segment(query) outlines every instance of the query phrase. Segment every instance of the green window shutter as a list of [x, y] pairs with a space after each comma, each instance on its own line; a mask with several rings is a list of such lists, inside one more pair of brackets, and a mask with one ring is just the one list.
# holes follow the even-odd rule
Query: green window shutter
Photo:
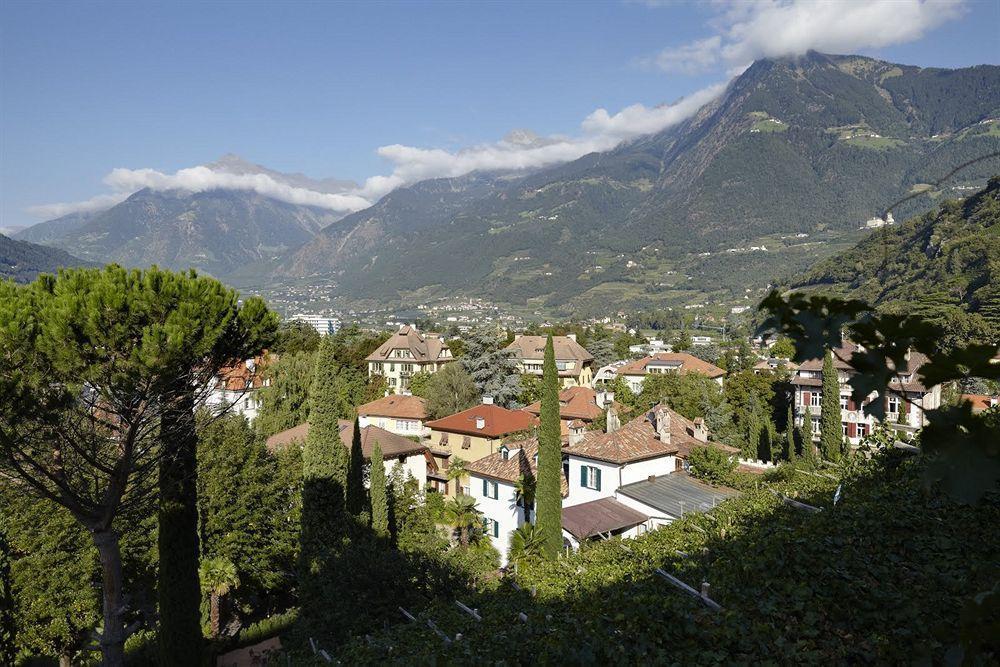
[[483, 495], [484, 497], [488, 497], [488, 481], [484, 479], [483, 482]]
[[587, 487], [587, 466], [581, 466], [581, 479], [580, 483], [582, 487]]
[[596, 490], [599, 491], [601, 490], [601, 471], [599, 468], [595, 468], [595, 472]]

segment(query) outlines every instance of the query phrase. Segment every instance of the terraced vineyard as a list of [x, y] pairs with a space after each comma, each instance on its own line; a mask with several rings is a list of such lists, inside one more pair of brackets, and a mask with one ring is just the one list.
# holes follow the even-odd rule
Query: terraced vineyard
[[[460, 601], [478, 612], [479, 621], [451, 600], [441, 600], [422, 609], [409, 609], [417, 620], [410, 622], [400, 613], [391, 629], [361, 637], [343, 648], [339, 657], [347, 663], [459, 664], [469, 661], [479, 664], [740, 664], [766, 661], [808, 663], [897, 663], [960, 656], [959, 637], [963, 606], [974, 595], [993, 586], [1000, 563], [1000, 526], [1000, 503], [995, 493], [976, 507], [961, 506], [921, 486], [922, 462], [891, 451], [874, 459], [816, 473], [788, 468], [750, 486], [741, 497], [719, 506], [711, 515], [697, 514], [633, 541], [610, 540], [551, 564], [535, 564]], [[710, 596], [722, 606], [718, 612], [667, 582], [658, 568], [697, 588], [703, 581], [711, 583]], [[774, 494], [786, 494], [821, 509], [814, 513], [785, 503]], [[834, 491], [842, 480], [841, 500], [834, 506]]]

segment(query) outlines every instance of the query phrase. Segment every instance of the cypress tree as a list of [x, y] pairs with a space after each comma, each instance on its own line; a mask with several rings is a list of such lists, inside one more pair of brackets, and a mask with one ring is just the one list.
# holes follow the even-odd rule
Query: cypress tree
[[158, 631], [161, 664], [181, 666], [200, 664], [202, 639], [200, 610], [201, 596], [199, 576], [199, 542], [197, 500], [197, 438], [194, 422], [194, 400], [191, 392], [183, 392], [164, 412], [161, 428], [161, 439], [168, 454], [161, 459], [159, 469], [159, 484], [158, 551], [160, 555], [157, 586], [160, 621]]
[[823, 458], [832, 461], [839, 461], [841, 454], [841, 449], [844, 437], [841, 420], [840, 388], [838, 375], [834, 367], [832, 352], [828, 350], [823, 364], [822, 377], [821, 411], [820, 430], [820, 450]]
[[550, 333], [547, 340], [544, 354], [541, 396], [540, 423], [538, 438], [538, 470], [535, 495], [537, 506], [537, 528], [543, 542], [543, 554], [550, 559], [557, 558], [563, 544], [561, 516], [562, 501], [561, 492], [562, 459], [559, 408], [559, 380], [555, 361], [553, 341]]
[[786, 430], [786, 446], [785, 458], [789, 461], [793, 461], [797, 458], [794, 434], [795, 427], [793, 410], [791, 405], [789, 405], [787, 413]]
[[812, 462], [815, 462], [815, 448], [813, 436], [812, 417], [810, 406], [806, 406], [803, 418], [803, 425], [801, 434], [802, 438], [802, 457]]
[[346, 506], [349, 513], [355, 517], [360, 517], [366, 508], [364, 481], [364, 461], [361, 440], [361, 435], [359, 419], [355, 418], [353, 426], [353, 433], [350, 451], [346, 484]]
[[332, 602], [324, 593], [332, 574], [330, 570], [334, 557], [338, 554], [345, 532], [345, 491], [348, 463], [347, 452], [340, 439], [336, 400], [338, 368], [333, 344], [327, 335], [320, 345], [310, 395], [309, 430], [303, 451], [303, 479], [300, 536], [299, 591], [303, 628], [307, 632], [322, 631], [324, 607]]
[[386, 476], [382, 452], [379, 442], [375, 441], [372, 449], [370, 475], [371, 517], [372, 528], [376, 536], [382, 538], [389, 538], [389, 501]]

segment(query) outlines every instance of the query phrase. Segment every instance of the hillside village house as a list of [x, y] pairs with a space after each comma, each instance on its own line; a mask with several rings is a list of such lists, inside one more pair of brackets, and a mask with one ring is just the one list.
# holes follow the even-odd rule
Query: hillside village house
[[[614, 406], [614, 392], [596, 391], [588, 387], [576, 386], [561, 390], [558, 396], [562, 436], [567, 437], [572, 427], [586, 426], [603, 415], [608, 408]], [[541, 412], [541, 402], [537, 401], [522, 409], [540, 418]]]
[[[577, 342], [575, 333], [564, 336], [553, 336], [553, 344], [557, 369], [562, 388], [577, 386], [591, 387], [594, 370], [594, 357]], [[523, 374], [541, 376], [547, 337], [516, 334], [514, 341], [504, 348], [512, 353], [517, 361], [519, 371]]]
[[[563, 535], [565, 544], [575, 548], [584, 541], [615, 536], [632, 537], [671, 521], [687, 512], [708, 508], [734, 494], [730, 489], [717, 490], [691, 479], [683, 471], [684, 461], [694, 447], [708, 445], [703, 420], [689, 421], [663, 405], [621, 426], [615, 410], [610, 410], [607, 418], [608, 428], [606, 432], [573, 430], [569, 444], [563, 448]], [[527, 521], [533, 521], [532, 508], [526, 508], [517, 494], [515, 485], [520, 477], [536, 471], [537, 438], [529, 438], [521, 441], [505, 442], [499, 452], [469, 464], [470, 490], [484, 516], [485, 531], [506, 560], [511, 533]], [[659, 489], [663, 478], [677, 478], [663, 490]], [[735, 449], [712, 443], [730, 453], [736, 455]]]
[[211, 388], [205, 398], [205, 406], [215, 412], [227, 411], [242, 415], [251, 423], [256, 417], [260, 407], [259, 389], [270, 385], [270, 379], [264, 377], [264, 370], [268, 364], [277, 361], [278, 355], [266, 353], [251, 359], [244, 360], [223, 368], [213, 380]]
[[[369, 425], [361, 428], [361, 447], [364, 460], [370, 463], [374, 444], [377, 440], [382, 451], [383, 463], [387, 476], [398, 462], [401, 466], [405, 475], [413, 477], [422, 489], [426, 484], [429, 476], [437, 472], [437, 464], [426, 445], [377, 427]], [[300, 446], [304, 444], [309, 431], [309, 423], [304, 423], [273, 435], [266, 440], [266, 447], [272, 452], [294, 445]], [[341, 441], [346, 448], [353, 442], [353, 420], [338, 420]]]
[[624, 378], [633, 392], [638, 393], [642, 390], [642, 386], [646, 376], [652, 374], [677, 373], [677, 374], [700, 373], [716, 381], [721, 387], [726, 371], [706, 361], [687, 353], [658, 353], [628, 363], [617, 369], [617, 375]]
[[389, 389], [393, 393], [402, 393], [408, 388], [410, 377], [417, 372], [435, 373], [454, 358], [442, 335], [432, 333], [421, 333], [414, 327], [404, 324], [398, 331], [366, 358], [369, 376], [380, 375], [386, 379]]
[[530, 413], [519, 410], [509, 410], [494, 404], [491, 397], [484, 397], [482, 403], [455, 414], [425, 423], [430, 430], [428, 443], [434, 456], [437, 460], [439, 472], [431, 477], [431, 488], [449, 495], [455, 495], [460, 491], [468, 495], [468, 477], [455, 480], [454, 486], [448, 484], [446, 473], [452, 460], [460, 459], [466, 462], [476, 461], [499, 451], [504, 439], [516, 434], [528, 431], [537, 424], [537, 419]]
[[389, 394], [384, 397], [360, 406], [357, 410], [361, 427], [372, 425], [402, 436], [423, 437], [430, 432], [425, 426], [428, 416], [426, 399], [408, 394]]
[[[905, 366], [896, 370], [896, 376], [890, 384], [886, 404], [886, 420], [890, 423], [899, 424], [912, 431], [927, 425], [924, 410], [938, 409], [941, 403], [941, 386], [925, 387], [919, 379], [919, 368], [929, 360], [922, 353], [912, 352], [907, 355]], [[863, 407], [878, 397], [874, 392], [858, 404], [851, 397], [852, 388], [847, 382], [855, 372], [845, 360], [849, 360], [853, 352], [863, 349], [851, 342], [846, 342], [834, 351], [834, 366], [837, 371], [840, 389], [839, 394], [843, 435], [854, 445], [859, 444], [862, 438], [872, 432], [878, 421], [875, 417], [864, 413]], [[822, 359], [813, 359], [802, 362], [790, 380], [794, 390], [794, 403], [796, 423], [804, 428], [803, 423], [807, 406], [811, 416], [811, 430], [814, 439], [819, 438], [822, 389]]]

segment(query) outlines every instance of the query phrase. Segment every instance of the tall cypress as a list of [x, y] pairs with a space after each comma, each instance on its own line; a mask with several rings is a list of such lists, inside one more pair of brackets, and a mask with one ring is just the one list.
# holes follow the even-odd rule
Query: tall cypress
[[789, 461], [793, 461], [797, 458], [794, 433], [795, 426], [793, 410], [791, 405], [789, 405], [787, 413], [786, 424], [786, 446], [785, 458]]
[[801, 433], [802, 438], [802, 457], [811, 462], [815, 462], [815, 447], [813, 435], [812, 416], [810, 407], [806, 405], [803, 419], [803, 425]]
[[562, 504], [561, 489], [562, 461], [559, 407], [559, 382], [554, 353], [553, 341], [551, 333], [547, 339], [544, 355], [541, 395], [540, 424], [538, 439], [538, 469], [535, 495], [537, 507], [537, 529], [542, 539], [544, 556], [551, 559], [557, 558], [563, 545], [561, 515]]
[[160, 664], [179, 667], [200, 664], [202, 638], [200, 614], [201, 594], [199, 576], [199, 545], [197, 499], [197, 439], [194, 420], [194, 397], [190, 390], [177, 391], [176, 398], [164, 409], [160, 435], [165, 454], [159, 463], [158, 586], [159, 621]]
[[370, 474], [371, 520], [372, 530], [378, 538], [389, 538], [389, 502], [386, 475], [382, 452], [379, 442], [375, 441], [372, 448]]
[[346, 486], [346, 506], [349, 513], [355, 517], [359, 517], [365, 511], [364, 464], [359, 419], [355, 418], [353, 426], [353, 434], [351, 443]]
[[327, 336], [322, 341], [317, 357], [310, 396], [309, 430], [303, 451], [303, 479], [300, 527], [299, 594], [303, 629], [308, 633], [323, 631], [325, 610], [334, 600], [326, 595], [330, 583], [333, 561], [339, 552], [345, 533], [345, 489], [348, 463], [346, 450], [340, 439], [336, 400], [338, 368], [331, 337]]
[[842, 443], [844, 439], [841, 418], [840, 391], [839, 377], [833, 363], [833, 357], [832, 352], [828, 350], [823, 364], [820, 427], [820, 450], [823, 458], [832, 461], [840, 460]]

